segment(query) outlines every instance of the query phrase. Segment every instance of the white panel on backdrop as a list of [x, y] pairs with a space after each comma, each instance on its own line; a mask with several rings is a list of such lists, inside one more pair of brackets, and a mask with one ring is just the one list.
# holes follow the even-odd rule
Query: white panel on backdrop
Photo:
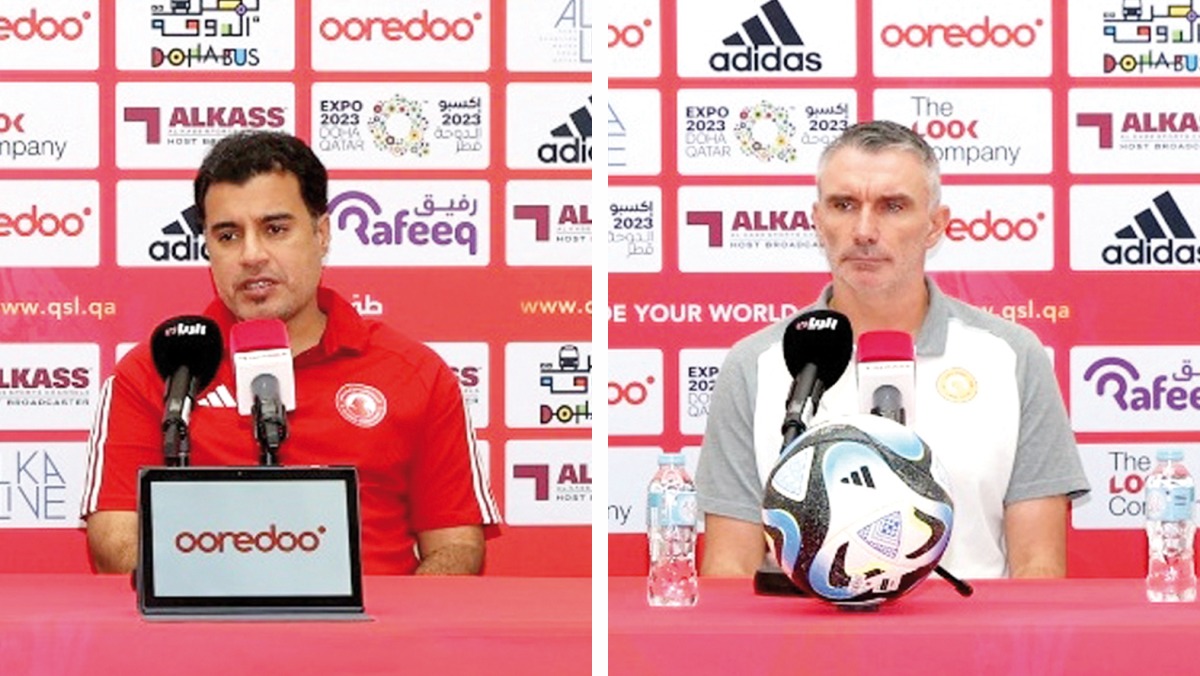
[[6, 1], [0, 9], [0, 70], [96, 70], [99, 63], [99, 22], [98, 0], [54, 0], [50, 1], [19, 3]]
[[296, 47], [295, 3], [266, 0], [243, 0], [233, 3], [222, 0], [124, 0], [112, 3], [116, 9], [116, 41], [117, 65], [120, 70], [149, 70], [161, 72], [228, 71], [290, 71], [294, 66]]
[[506, 62], [508, 70], [519, 72], [590, 72], [592, 60], [592, 7], [595, 0], [522, 0], [503, 3], [506, 11]]
[[589, 440], [516, 440], [505, 443], [505, 521], [512, 526], [547, 525], [591, 525], [592, 483], [590, 472], [591, 444]]
[[661, 435], [663, 428], [664, 404], [663, 351], [658, 349], [609, 349], [609, 368], [607, 390], [610, 435]]
[[425, 344], [439, 354], [458, 377], [464, 400], [467, 405], [472, 424], [477, 429], [487, 428], [489, 421], [489, 395], [491, 379], [489, 363], [488, 344], [483, 342], [430, 342]]
[[510, 266], [590, 266], [592, 246], [591, 181], [509, 181], [506, 187], [506, 221], [505, 225], [506, 261]]
[[0, 528], [77, 528], [82, 526], [79, 510], [87, 464], [87, 446], [83, 443], [18, 442], [14, 443], [0, 443]]
[[13, 169], [96, 169], [99, 161], [99, 90], [95, 83], [80, 82], [60, 83], [10, 83], [0, 83], [0, 170]]
[[118, 181], [117, 187], [117, 263], [123, 267], [204, 267], [208, 265], [208, 254], [203, 235], [203, 225], [194, 206], [192, 182], [188, 180], [147, 180], [143, 181]]
[[95, 181], [19, 181], [0, 181], [0, 267], [96, 267], [100, 260], [100, 233], [99, 184]]
[[608, 22], [606, 37], [607, 43], [608, 74], [610, 78], [633, 77], [648, 78], [659, 77], [661, 69], [662, 28], [659, 3], [642, 0], [607, 0], [604, 5], [604, 15]]
[[590, 169], [592, 160], [592, 116], [591, 85], [586, 83], [515, 83], [507, 86], [506, 137], [506, 164], [511, 169]]
[[427, 266], [487, 266], [490, 254], [490, 195], [487, 181], [339, 181], [329, 182], [329, 214], [332, 239], [326, 262], [329, 266], [359, 267], [368, 266], [400, 267]]
[[661, 188], [649, 186], [610, 186], [607, 191], [608, 203], [604, 216], [607, 225], [608, 257], [609, 272], [659, 272], [662, 268], [663, 217]]
[[680, 430], [681, 434], [700, 435], [704, 434], [712, 395], [721, 366], [729, 350], [724, 349], [685, 348], [680, 350], [679, 359], [679, 400]]
[[1072, 428], [1081, 432], [1187, 431], [1194, 431], [1200, 418], [1200, 345], [1173, 345], [1169, 346], [1082, 346], [1070, 348]]
[[659, 175], [662, 168], [662, 142], [661, 96], [657, 89], [610, 89], [607, 116], [608, 167], [610, 176], [643, 175]]
[[296, 116], [295, 91], [293, 83], [142, 83], [120, 82], [116, 85], [116, 132], [117, 166], [124, 169], [145, 168], [177, 168], [195, 171], [212, 145], [233, 132], [251, 130], [295, 132]]
[[684, 186], [678, 192], [679, 269], [685, 272], [819, 272], [828, 270], [827, 260], [812, 225], [811, 206], [816, 198], [815, 186], [748, 186], [740, 187]]
[[856, 28], [856, 2], [814, 2], [809, 0], [738, 0], [726, 2], [678, 2], [676, 6], [678, 71], [684, 77], [773, 78], [851, 77], [857, 73]]
[[378, 83], [339, 83], [314, 83], [312, 94], [312, 137], [315, 150], [329, 168], [462, 169], [486, 169], [489, 165], [491, 116], [488, 85], [481, 83], [428, 83], [400, 82]]
[[[657, 459], [663, 450], [658, 447], [622, 447], [611, 449], [608, 456], [609, 462], [608, 533], [647, 533], [646, 507], [648, 486], [657, 469]], [[694, 480], [700, 451], [700, 447], [684, 447], [679, 451], [684, 455], [686, 470]], [[697, 524], [699, 531], [703, 533], [703, 514], [699, 513]]]
[[990, 0], [925, 0], [919, 3], [873, 0], [872, 7], [873, 73], [878, 77], [1046, 77], [1052, 72], [1052, 4], [1050, 0], [1010, 0], [1001, 4]]
[[591, 378], [591, 345], [587, 342], [565, 342], [508, 343], [505, 348], [505, 422], [508, 427], [541, 429], [590, 428], [592, 415], [590, 408]]
[[1092, 489], [1090, 493], [1072, 501], [1071, 526], [1077, 529], [1108, 529], [1141, 530], [1146, 526], [1143, 508], [1145, 478], [1155, 465], [1157, 450], [1165, 448], [1184, 450], [1184, 464], [1193, 470], [1200, 469], [1200, 444], [1166, 444], [1086, 444], [1079, 447], [1083, 468]]
[[983, 271], [1052, 270], [1054, 263], [1054, 214], [1053, 189], [1049, 186], [1017, 185], [1003, 186], [954, 186], [943, 186], [942, 203], [950, 207], [951, 219], [941, 240], [927, 258], [927, 271]]
[[1070, 191], [1071, 247], [1071, 269], [1078, 270], [1122, 271], [1177, 271], [1195, 274], [1200, 265], [1200, 246], [1197, 242], [1197, 231], [1200, 227], [1200, 186], [1167, 184], [1118, 186], [1072, 186]]
[[371, 71], [404, 72], [439, 71], [480, 72], [488, 70], [490, 62], [490, 32], [492, 19], [487, 0], [439, 0], [435, 3], [418, 0], [312, 0], [312, 64], [315, 71]]
[[1200, 58], [1196, 46], [1195, 23], [1197, 10], [1193, 2], [1163, 0], [1074, 0], [1070, 4], [1068, 18], [1069, 28], [1067, 36], [1069, 75], [1076, 77], [1125, 77], [1136, 79], [1151, 77], [1195, 77], [1200, 68]]
[[855, 90], [851, 89], [777, 89], [680, 90], [678, 100], [676, 139], [680, 174], [739, 175], [815, 175], [819, 155], [828, 144], [858, 119]]
[[875, 91], [875, 113], [877, 118], [892, 120], [911, 127], [928, 141], [938, 156], [942, 174], [1045, 174], [1052, 170], [1052, 140], [1051, 91], [1047, 89], [891, 89]]
[[99, 346], [93, 343], [0, 343], [0, 430], [88, 430], [91, 424], [94, 408], [98, 403], [99, 381]]
[[1158, 89], [1138, 88], [1090, 88], [1070, 90], [1068, 107], [1070, 171], [1081, 174], [1112, 174], [1119, 173], [1150, 174], [1195, 173], [1197, 153], [1200, 149], [1200, 121], [1196, 118], [1200, 105], [1200, 92], [1193, 88]]

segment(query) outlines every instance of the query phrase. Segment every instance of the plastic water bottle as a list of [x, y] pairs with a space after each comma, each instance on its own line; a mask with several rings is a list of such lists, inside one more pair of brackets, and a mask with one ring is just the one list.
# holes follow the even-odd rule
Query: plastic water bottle
[[1145, 481], [1145, 502], [1146, 528], [1149, 544], [1149, 559], [1146, 586], [1147, 599], [1154, 602], [1194, 601], [1196, 597], [1196, 578], [1193, 553], [1195, 526], [1193, 519], [1195, 483], [1182, 461], [1182, 450], [1171, 449], [1157, 451], [1157, 464]]
[[697, 505], [695, 487], [684, 466], [684, 456], [679, 453], [664, 453], [659, 456], [658, 469], [649, 486], [647, 518], [650, 560], [647, 588], [648, 603], [652, 606], [694, 606], [698, 598], [698, 584], [695, 557]]

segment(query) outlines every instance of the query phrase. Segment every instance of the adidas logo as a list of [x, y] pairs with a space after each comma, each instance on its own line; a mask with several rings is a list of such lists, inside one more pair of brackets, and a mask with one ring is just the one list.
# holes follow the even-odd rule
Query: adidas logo
[[710, 67], [716, 72], [785, 72], [819, 71], [822, 65], [820, 53], [795, 50], [783, 50], [784, 46], [803, 47], [804, 42], [779, 0], [771, 0], [761, 6], [762, 17], [756, 15], [742, 22], [740, 31], [735, 31], [723, 40], [722, 44], [728, 47], [746, 47], [737, 51], [719, 51], [712, 54], [709, 60]]
[[558, 126], [551, 130], [550, 135], [557, 139], [570, 139], [560, 143], [548, 142], [538, 148], [538, 159], [545, 164], [579, 164], [590, 163], [592, 158], [592, 150], [590, 146], [590, 140], [592, 136], [592, 118], [590, 110], [591, 97], [589, 95], [588, 104], [577, 109], [569, 115], [569, 121]]
[[864, 465], [857, 470], [853, 471], [847, 476], [840, 479], [840, 483], [849, 484], [870, 488], [876, 488], [871, 475], [868, 466]]
[[226, 386], [222, 384], [207, 395], [196, 402], [198, 406], [217, 408], [236, 408], [237, 404], [236, 400]]
[[171, 238], [153, 241], [149, 246], [148, 252], [151, 259], [157, 261], [207, 261], [209, 257], [202, 235], [203, 227], [198, 216], [198, 210], [194, 204], [181, 212], [181, 218], [169, 224], [162, 229], [162, 234]]
[[1161, 217], [1161, 222], [1152, 209], [1145, 209], [1134, 216], [1134, 223], [1123, 227], [1115, 233], [1115, 238], [1125, 243], [1111, 244], [1102, 249], [1102, 260], [1109, 265], [1136, 265], [1141, 266], [1164, 265], [1195, 265], [1200, 258], [1200, 248], [1195, 243], [1196, 235], [1169, 191], [1165, 191], [1151, 200]]

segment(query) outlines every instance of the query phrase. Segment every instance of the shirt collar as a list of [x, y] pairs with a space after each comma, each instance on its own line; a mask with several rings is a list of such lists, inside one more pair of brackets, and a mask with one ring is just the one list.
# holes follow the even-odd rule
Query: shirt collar
[[[298, 357], [319, 359], [331, 356], [342, 350], [357, 353], [365, 352], [369, 339], [368, 324], [360, 317], [352, 305], [334, 291], [326, 287], [318, 287], [317, 292], [317, 301], [319, 309], [326, 314], [327, 320], [326, 327], [318, 344]], [[216, 321], [223, 336], [228, 337], [234, 324], [239, 321], [220, 299], [216, 297], [204, 311], [204, 315]]]
[[[927, 276], [925, 281], [929, 297], [929, 306], [915, 344], [915, 354], [922, 356], [940, 356], [945, 353], [950, 312], [948, 299], [933, 280]], [[829, 309], [829, 302], [832, 296], [833, 287], [831, 282], [822, 291], [815, 307], [821, 309]]]

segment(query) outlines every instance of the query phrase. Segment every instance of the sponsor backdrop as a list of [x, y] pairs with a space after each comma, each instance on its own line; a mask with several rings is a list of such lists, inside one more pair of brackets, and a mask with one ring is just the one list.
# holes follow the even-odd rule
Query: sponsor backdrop
[[1200, 473], [1200, 332], [1196, 331], [1200, 217], [1200, 95], [1193, 86], [1200, 69], [1200, 3], [1181, 0], [988, 1], [972, 0], [819, 2], [815, 0], [733, 0], [726, 2], [610, 0], [606, 8], [611, 97], [607, 117], [609, 191], [605, 214], [609, 271], [610, 563], [614, 573], [637, 574], [645, 571], [644, 496], [656, 452], [696, 448], [702, 439], [710, 394], [725, 353], [737, 339], [810, 303], [829, 277], [811, 226], [815, 162], [827, 141], [854, 121], [886, 117], [910, 126], [930, 142], [942, 161], [945, 200], [954, 214], [941, 243], [929, 258], [930, 273], [947, 292], [1031, 328], [1050, 349], [1093, 491], [1072, 507], [1068, 571], [1075, 576], [1144, 575], [1146, 550], [1140, 511], [1142, 481], [1158, 448], [1181, 447]]
[[[191, 177], [209, 146], [236, 129], [271, 129], [295, 133], [309, 141], [330, 169], [332, 244], [324, 277], [361, 311], [433, 346], [459, 375], [500, 507], [513, 517], [489, 552], [489, 574], [580, 575], [590, 574], [590, 338], [591, 14], [585, 0], [438, 0], [315, 0], [295, 3], [258, 0], [11, 0], [0, 8], [0, 459], [0, 569], [44, 571], [89, 569], [78, 507], [86, 461], [85, 442], [101, 383], [122, 353], [167, 317], [201, 311], [212, 297], [201, 228], [191, 201]], [[202, 393], [201, 405], [232, 406], [229, 392]]]

